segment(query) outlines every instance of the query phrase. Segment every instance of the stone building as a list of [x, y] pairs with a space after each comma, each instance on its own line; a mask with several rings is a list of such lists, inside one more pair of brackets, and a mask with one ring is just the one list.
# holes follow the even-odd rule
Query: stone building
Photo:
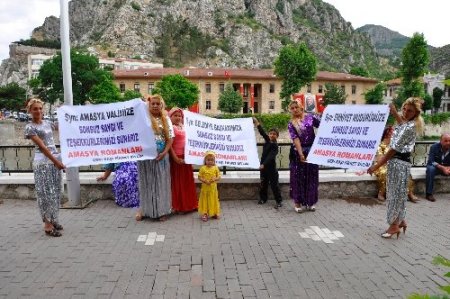
[[[117, 70], [113, 71], [115, 82], [122, 92], [128, 89], [136, 90], [146, 97], [150, 94], [156, 83], [163, 76], [171, 74], [180, 74], [194, 83], [198, 85], [200, 92], [198, 102], [198, 111], [203, 114], [220, 114], [218, 107], [219, 94], [224, 90], [225, 84], [231, 83], [235, 90], [239, 91], [244, 101], [242, 112], [247, 113], [251, 112], [258, 113], [277, 113], [282, 111], [281, 102], [279, 95], [281, 88], [281, 80], [275, 76], [272, 69], [236, 69], [214, 68], [184, 68], [178, 69], [172, 68], [125, 70]], [[348, 95], [346, 104], [365, 104], [363, 93], [377, 84], [377, 80], [348, 74], [319, 71], [316, 76], [316, 80], [302, 89], [298, 93], [309, 93], [323, 95], [325, 91], [325, 83], [332, 83], [344, 89]]]

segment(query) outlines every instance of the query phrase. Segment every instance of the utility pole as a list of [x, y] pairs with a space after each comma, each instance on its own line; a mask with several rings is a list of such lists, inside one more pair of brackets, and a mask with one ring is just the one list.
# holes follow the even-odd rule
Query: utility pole
[[[60, 30], [61, 50], [63, 74], [64, 98], [64, 105], [73, 105], [72, 79], [71, 72], [70, 49], [70, 37], [69, 30], [70, 26], [68, 8], [68, 0], [60, 0]], [[66, 170], [67, 192], [70, 207], [81, 207], [80, 185], [79, 172], [78, 167], [68, 167]]]

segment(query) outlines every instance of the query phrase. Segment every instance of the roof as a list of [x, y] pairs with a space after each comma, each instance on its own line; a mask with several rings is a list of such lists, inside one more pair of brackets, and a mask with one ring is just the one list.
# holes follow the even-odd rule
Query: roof
[[[145, 78], [154, 79], [158, 79], [166, 75], [180, 74], [187, 78], [200, 79], [205, 79], [209, 78], [216, 79], [226, 79], [230, 78], [235, 79], [272, 79], [276, 77], [272, 69], [242, 69], [220, 68], [140, 68], [142, 69], [130, 70], [114, 70], [113, 74], [116, 79], [141, 79]], [[369, 78], [343, 73], [337, 73], [325, 71], [319, 71], [316, 76], [316, 80], [327, 81], [344, 81], [377, 83], [378, 79]]]

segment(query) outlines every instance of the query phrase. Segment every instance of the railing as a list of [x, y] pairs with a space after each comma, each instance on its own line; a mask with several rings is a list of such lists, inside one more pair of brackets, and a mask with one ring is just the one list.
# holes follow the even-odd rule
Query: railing
[[[0, 160], [3, 173], [21, 173], [32, 172], [32, 164], [34, 153], [34, 146], [0, 146]], [[422, 167], [426, 166], [426, 162], [429, 149], [431, 145], [435, 143], [434, 141], [417, 141], [412, 156], [412, 167]], [[279, 153], [277, 156], [277, 164], [279, 170], [289, 170], [289, 150], [292, 143], [279, 143]], [[84, 166], [79, 168], [81, 172], [99, 172], [103, 171], [101, 165], [95, 165], [93, 166]], [[226, 167], [222, 167], [222, 171], [226, 174], [226, 171], [245, 171], [250, 169]], [[263, 143], [258, 143], [258, 149], [259, 155], [261, 154]], [[329, 169], [326, 167], [320, 167], [320, 169]]]

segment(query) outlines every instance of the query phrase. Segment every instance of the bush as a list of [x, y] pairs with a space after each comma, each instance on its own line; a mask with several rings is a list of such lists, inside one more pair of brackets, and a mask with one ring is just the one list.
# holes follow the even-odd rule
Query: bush
[[132, 3], [131, 1], [131, 6], [134, 10], [139, 11], [141, 11], [141, 8], [139, 4], [133, 1]]
[[445, 122], [449, 121], [450, 117], [450, 113], [446, 112], [448, 113], [438, 113], [431, 115], [423, 115], [424, 121], [426, 124], [430, 124], [439, 125]]
[[245, 118], [252, 117], [257, 118], [265, 130], [267, 131], [272, 128], [276, 128], [281, 131], [287, 130], [288, 123], [290, 119], [290, 115], [286, 113], [280, 113], [276, 114], [224, 114], [218, 115], [213, 117], [221, 119]]

